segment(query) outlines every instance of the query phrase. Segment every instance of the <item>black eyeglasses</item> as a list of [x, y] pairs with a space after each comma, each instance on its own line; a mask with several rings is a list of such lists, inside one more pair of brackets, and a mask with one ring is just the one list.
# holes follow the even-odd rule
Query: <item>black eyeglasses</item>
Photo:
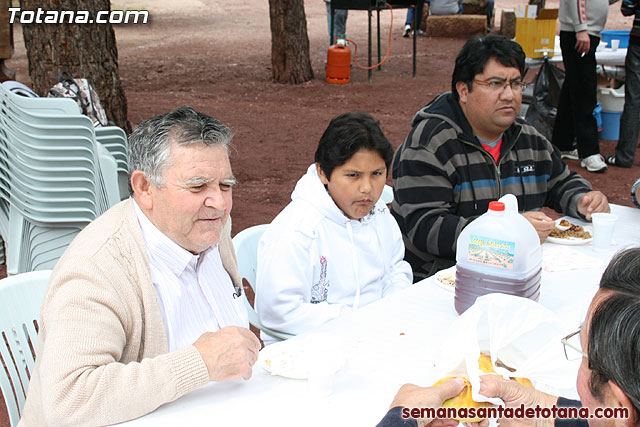
[[473, 81], [477, 84], [486, 87], [491, 91], [496, 93], [504, 91], [509, 85], [514, 93], [521, 93], [525, 89], [527, 85], [523, 83], [521, 79], [515, 79], [510, 81], [503, 79], [492, 79], [488, 81], [483, 81], [475, 79]]
[[579, 359], [583, 357], [587, 357], [588, 359], [588, 354], [582, 350], [582, 347], [580, 341], [580, 329], [572, 333], [561, 339], [561, 343], [563, 344], [565, 356], [567, 360], [571, 361]]

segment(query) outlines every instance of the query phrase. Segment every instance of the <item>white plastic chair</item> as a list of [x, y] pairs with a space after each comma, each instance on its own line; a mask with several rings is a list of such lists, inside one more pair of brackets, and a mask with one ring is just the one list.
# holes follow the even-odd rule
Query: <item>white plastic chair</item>
[[[261, 224], [246, 229], [238, 233], [233, 239], [233, 243], [235, 248], [240, 276], [248, 282], [255, 293], [255, 287], [257, 263], [257, 251], [259, 240], [269, 224]], [[243, 292], [245, 306], [247, 310], [250, 323], [265, 333], [282, 340], [285, 340], [294, 336], [294, 335], [273, 330], [262, 325], [256, 312], [247, 299], [245, 292]]]
[[118, 157], [111, 155], [108, 147], [98, 142], [91, 120], [80, 113], [76, 103], [69, 99], [27, 98], [16, 96], [0, 85], [0, 209], [0, 234], [7, 243], [6, 259], [8, 275], [35, 270], [51, 268], [76, 234], [86, 225], [121, 199], [118, 176], [126, 160], [126, 151], [123, 147], [124, 133], [117, 128], [104, 132]]
[[393, 192], [393, 188], [390, 186], [385, 184], [382, 193], [380, 197], [383, 202], [388, 205], [389, 204], [393, 202], [394, 198]]
[[28, 97], [37, 98], [38, 96], [32, 89], [21, 83], [17, 81], [8, 80], [3, 82], [2, 85], [12, 92], [16, 94], [24, 97]]
[[37, 328], [35, 323], [39, 320], [40, 310], [51, 272], [50, 270], [39, 271], [21, 274], [0, 280], [0, 301], [2, 301], [2, 310], [0, 310], [0, 334], [7, 338], [0, 340], [0, 363], [4, 363], [7, 369], [0, 369], [0, 387], [8, 410], [10, 426], [14, 426], [18, 423], [25, 400], [31, 376], [34, 370], [35, 354], [37, 346]]
[[114, 126], [95, 128], [95, 133], [97, 141], [101, 143], [109, 152], [113, 156], [117, 163], [118, 182], [121, 200], [128, 198], [130, 194], [129, 187], [128, 154], [127, 150], [128, 142], [125, 132], [121, 128]]

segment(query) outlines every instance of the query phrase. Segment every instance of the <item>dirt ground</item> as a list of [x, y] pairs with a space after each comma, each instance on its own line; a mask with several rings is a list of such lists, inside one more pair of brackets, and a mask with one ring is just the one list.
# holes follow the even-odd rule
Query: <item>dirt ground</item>
[[[125, 2], [128, 9], [148, 8], [152, 23], [116, 27], [120, 74], [128, 100], [129, 118], [134, 126], [144, 119], [185, 104], [207, 113], [230, 125], [235, 133], [232, 165], [239, 182], [234, 189], [233, 234], [251, 225], [269, 222], [287, 203], [296, 181], [312, 161], [317, 142], [331, 118], [345, 111], [365, 111], [381, 121], [382, 129], [395, 147], [401, 143], [409, 130], [409, 122], [414, 113], [438, 93], [449, 88], [454, 57], [465, 39], [418, 37], [417, 78], [411, 78], [411, 39], [401, 38], [406, 10], [394, 10], [390, 57], [380, 70], [374, 70], [371, 84], [367, 79], [367, 71], [353, 67], [350, 84], [338, 85], [325, 83], [324, 64], [328, 40], [325, 3], [320, 0], [308, 0], [305, 5], [314, 78], [310, 83], [294, 86], [271, 83], [270, 36], [268, 2], [260, 0], [183, 1], [178, 9], [170, 0], [149, 1], [135, 0]], [[640, 171], [635, 165], [632, 169], [613, 168], [603, 175], [583, 172], [596, 189], [604, 191], [613, 203], [628, 204], [630, 187]], [[367, 11], [350, 11], [347, 25], [347, 36], [359, 43], [358, 60], [366, 65]], [[17, 70], [18, 80], [29, 83], [26, 58], [20, 27], [15, 26], [16, 52], [7, 65]], [[621, 16], [617, 2], [610, 9], [609, 29], [629, 29], [630, 20]], [[384, 11], [381, 16], [382, 50], [386, 51], [391, 14]], [[527, 2], [497, 0], [495, 30], [499, 28], [500, 10]], [[615, 143], [602, 142], [603, 154], [613, 153]], [[112, 8], [125, 8], [124, 0], [112, 0]], [[580, 170], [579, 162], [568, 162], [572, 169]], [[548, 1], [548, 6], [557, 7], [559, 0]]]
[[[128, 100], [129, 117], [134, 127], [142, 120], [182, 105], [190, 105], [219, 119], [230, 126], [235, 133], [232, 166], [239, 183], [234, 189], [233, 234], [253, 225], [269, 222], [288, 203], [293, 186], [312, 161], [317, 142], [332, 117], [347, 111], [363, 111], [371, 114], [380, 121], [384, 132], [396, 148], [410, 129], [409, 122], [414, 113], [440, 92], [448, 90], [455, 56], [465, 39], [418, 37], [417, 77], [411, 78], [411, 39], [401, 38], [406, 10], [394, 10], [390, 57], [380, 70], [374, 70], [371, 84], [367, 79], [367, 72], [353, 65], [350, 84], [338, 85], [325, 83], [324, 63], [328, 41], [325, 3], [321, 0], [306, 0], [305, 5], [314, 78], [310, 83], [294, 86], [271, 83], [270, 36], [268, 2], [264, 0], [189, 0], [178, 2], [167, 0], [112, 0], [112, 9], [149, 9], [152, 23], [116, 27], [120, 74]], [[581, 172], [597, 189], [603, 191], [613, 203], [630, 205], [630, 187], [640, 173], [637, 162], [632, 169], [613, 168], [601, 176], [581, 170], [578, 161], [568, 161], [570, 168]], [[367, 11], [350, 11], [347, 25], [347, 37], [358, 42], [358, 61], [366, 65]], [[15, 55], [6, 64], [17, 71], [17, 80], [30, 84], [21, 26], [15, 25]], [[631, 19], [622, 17], [617, 3], [611, 6], [607, 29], [630, 29]], [[496, 20], [494, 31], [499, 28], [500, 11], [518, 4], [526, 4], [526, 0], [496, 0]], [[382, 12], [381, 25], [383, 56], [386, 50], [391, 18], [390, 12]], [[600, 145], [603, 154], [612, 154], [616, 143], [604, 141]], [[0, 425], [8, 425], [6, 415], [0, 407]], [[557, 7], [560, 0], [547, 0], [548, 7]]]

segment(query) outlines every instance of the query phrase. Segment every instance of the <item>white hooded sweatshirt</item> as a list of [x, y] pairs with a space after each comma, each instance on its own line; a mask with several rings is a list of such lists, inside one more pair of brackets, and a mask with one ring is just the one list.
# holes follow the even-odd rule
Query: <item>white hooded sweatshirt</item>
[[[349, 219], [337, 206], [318, 177], [315, 164], [312, 164], [297, 184], [292, 194], [292, 201], [272, 222], [263, 235], [258, 247], [255, 307], [263, 326], [295, 335], [312, 330], [344, 313], [369, 304], [412, 284], [412, 269], [404, 259], [404, 246], [399, 227], [384, 203], [380, 199], [369, 214], [360, 221]], [[262, 333], [266, 345], [274, 339]]]

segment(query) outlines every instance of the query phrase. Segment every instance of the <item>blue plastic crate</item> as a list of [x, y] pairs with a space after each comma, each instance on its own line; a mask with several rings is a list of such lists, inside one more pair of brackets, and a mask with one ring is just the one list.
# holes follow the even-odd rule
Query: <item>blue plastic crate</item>
[[602, 130], [599, 135], [600, 139], [604, 140], [617, 141], [619, 138], [620, 122], [621, 112], [612, 112], [602, 111]]
[[601, 32], [601, 37], [602, 41], [607, 43], [607, 47], [611, 47], [611, 40], [616, 39], [620, 40], [619, 48], [627, 48], [629, 43], [630, 31], [616, 30], [606, 30]]

